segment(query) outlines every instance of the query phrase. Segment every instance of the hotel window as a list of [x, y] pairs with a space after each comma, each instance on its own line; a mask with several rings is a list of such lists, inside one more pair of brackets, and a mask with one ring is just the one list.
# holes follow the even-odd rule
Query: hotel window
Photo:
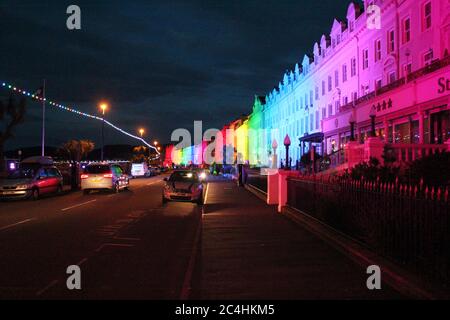
[[381, 89], [382, 85], [382, 79], [379, 79], [375, 81], [375, 86], [376, 90], [377, 90]]
[[315, 100], [319, 100], [319, 89], [317, 85], [315, 88]]
[[338, 100], [336, 101], [335, 102], [335, 114], [338, 114], [340, 111], [340, 101]]
[[325, 95], [326, 91], [326, 86], [325, 81], [322, 81], [322, 95]]
[[430, 65], [432, 63], [433, 57], [433, 51], [431, 48], [429, 51], [424, 54], [423, 59], [423, 65], [426, 66]]
[[348, 97], [346, 96], [344, 97], [343, 98], [343, 105], [347, 105], [348, 103]]
[[328, 115], [329, 117], [332, 116], [333, 113], [332, 108], [333, 108], [331, 103], [330, 105], [329, 103], [328, 108]]
[[339, 85], [339, 73], [336, 69], [335, 74], [335, 87], [338, 87]]
[[345, 63], [342, 67], [343, 82], [346, 82], [347, 80], [347, 66]]
[[358, 99], [358, 95], [357, 92], [353, 92], [352, 95], [352, 101], [356, 101]]
[[387, 50], [388, 54], [389, 54], [395, 51], [395, 32], [396, 31], [392, 30], [388, 32], [388, 47], [387, 45], [388, 52]]
[[376, 40], [375, 43], [375, 62], [377, 62], [381, 60], [381, 40]]
[[396, 81], [396, 72], [394, 71], [395, 72], [390, 72], [388, 76], [388, 80], [389, 84], [390, 84]]
[[351, 75], [352, 77], [356, 75], [356, 58], [352, 58], [351, 61]]
[[316, 111], [315, 118], [316, 122], [315, 120], [316, 130], [320, 129], [319, 128], [319, 121], [320, 123], [319, 119], [320, 121], [319, 116], [319, 111]]
[[329, 92], [332, 91], [332, 77], [330, 76], [328, 76], [328, 90]]
[[310, 94], [310, 105], [312, 108], [313, 104], [313, 92], [311, 89]]
[[404, 44], [408, 43], [411, 39], [411, 21], [409, 17], [403, 20], [403, 26], [402, 39], [402, 43]]
[[368, 49], [364, 49], [366, 50], [363, 50], [363, 69], [367, 69], [369, 65], [369, 60], [368, 53], [369, 53]]
[[424, 31], [430, 28], [432, 24], [432, 12], [431, 1], [428, 1], [423, 7], [422, 11], [422, 15], [423, 23], [422, 21], [423, 27], [423, 31]]
[[412, 66], [411, 63], [407, 63], [409, 64], [404, 64], [403, 69], [403, 74], [405, 77], [409, 75], [410, 74], [412, 70]]
[[353, 32], [354, 30], [354, 21], [350, 21], [350, 26], [349, 24], [350, 30], [350, 32]]
[[314, 114], [311, 114], [310, 117], [310, 131], [313, 131], [314, 129], [314, 125], [313, 127], [314, 123]]
[[325, 119], [326, 117], [326, 108], [322, 108], [322, 119]]

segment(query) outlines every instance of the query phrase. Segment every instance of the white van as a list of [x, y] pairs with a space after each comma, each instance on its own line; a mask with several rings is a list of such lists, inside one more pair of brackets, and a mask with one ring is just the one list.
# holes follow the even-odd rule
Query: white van
[[132, 165], [131, 172], [131, 176], [134, 178], [142, 177], [146, 177], [150, 176], [149, 170], [147, 164], [145, 163], [133, 163]]

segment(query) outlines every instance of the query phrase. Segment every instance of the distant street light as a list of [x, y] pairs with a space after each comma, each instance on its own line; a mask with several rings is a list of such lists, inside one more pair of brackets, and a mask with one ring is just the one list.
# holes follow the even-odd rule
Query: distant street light
[[108, 108], [108, 105], [105, 103], [101, 103], [99, 106], [100, 110], [101, 108], [102, 116], [102, 137], [101, 154], [101, 161], [105, 160], [104, 159], [104, 133], [105, 117], [105, 113]]
[[158, 145], [158, 141], [155, 140], [154, 143], [155, 147], [156, 146]]
[[141, 128], [139, 131], [139, 133], [141, 137], [142, 139], [145, 132], [145, 130]]

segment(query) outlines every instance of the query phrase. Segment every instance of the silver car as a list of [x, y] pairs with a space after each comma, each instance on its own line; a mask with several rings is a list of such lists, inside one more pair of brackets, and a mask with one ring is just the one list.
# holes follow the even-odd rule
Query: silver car
[[91, 164], [85, 167], [83, 174], [81, 176], [81, 188], [84, 194], [89, 194], [93, 190], [110, 190], [117, 193], [121, 190], [129, 188], [129, 176], [123, 172], [122, 168], [118, 165], [112, 164]]
[[203, 184], [198, 175], [197, 172], [190, 170], [177, 170], [172, 173], [170, 177], [164, 179], [165, 185], [162, 194], [162, 199], [163, 205], [169, 201], [179, 201], [194, 202], [199, 205], [203, 205]]

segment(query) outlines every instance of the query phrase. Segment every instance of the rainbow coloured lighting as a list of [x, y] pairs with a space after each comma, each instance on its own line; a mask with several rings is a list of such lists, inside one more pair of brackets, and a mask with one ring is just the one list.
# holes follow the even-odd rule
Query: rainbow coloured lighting
[[154, 149], [159, 155], [160, 153], [156, 147], [147, 142], [141, 137], [132, 134], [122, 129], [110, 122], [103, 118], [83, 112], [79, 111], [75, 109], [55, 102], [39, 96], [33, 94], [28, 91], [18, 88], [6, 82], [2, 82], [1, 85], [4, 88], [23, 95], [32, 99], [39, 101], [45, 101], [51, 106], [56, 107], [64, 111], [66, 111], [85, 117], [96, 120], [103, 121], [112, 128], [129, 137], [138, 140], [144, 144], [148, 147]]

